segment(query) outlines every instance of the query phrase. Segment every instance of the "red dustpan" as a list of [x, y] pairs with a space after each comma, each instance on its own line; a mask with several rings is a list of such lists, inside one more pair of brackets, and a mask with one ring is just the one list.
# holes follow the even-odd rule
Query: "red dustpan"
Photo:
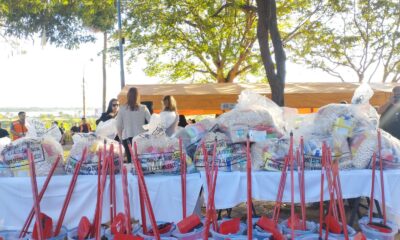
[[126, 234], [126, 219], [125, 214], [121, 213], [118, 213], [114, 219], [110, 227], [111, 229], [111, 233], [114, 234], [120, 233], [122, 234]]
[[257, 221], [256, 225], [257, 225], [262, 229], [267, 232], [268, 232], [272, 233], [273, 239], [278, 240], [283, 240], [284, 238], [283, 236], [278, 229], [275, 221], [268, 218], [264, 216], [263, 216]]
[[180, 233], [187, 233], [191, 231], [195, 228], [201, 224], [201, 222], [200, 217], [195, 214], [193, 214], [183, 219], [179, 222], [178, 221], [177, 226], [178, 228]]
[[77, 232], [78, 234], [78, 240], [82, 240], [87, 238], [89, 236], [91, 229], [91, 224], [89, 220], [85, 215], [84, 217], [82, 217], [79, 223]]
[[240, 218], [233, 218], [233, 219], [225, 221], [221, 223], [219, 229], [219, 233], [226, 235], [231, 234], [235, 234], [239, 231], [240, 227]]
[[[53, 236], [53, 222], [52, 218], [43, 213], [40, 213], [40, 218], [42, 230], [43, 235], [44, 239], [52, 238]], [[35, 224], [34, 227], [32, 234], [32, 239], [39, 239], [37, 228], [37, 224]]]

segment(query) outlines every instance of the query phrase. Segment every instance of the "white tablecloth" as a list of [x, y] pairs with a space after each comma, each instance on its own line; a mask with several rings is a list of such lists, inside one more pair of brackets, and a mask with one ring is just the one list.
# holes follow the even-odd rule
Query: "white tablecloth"
[[[15, 178], [0, 178], [0, 229], [21, 229], [33, 203], [31, 186], [29, 178], [17, 177]], [[180, 220], [182, 215], [181, 204], [181, 197], [180, 176], [146, 176], [146, 181], [155, 214], [158, 220], [171, 221], [175, 221]], [[94, 216], [97, 194], [97, 176], [79, 176], [71, 201], [64, 220], [64, 225], [68, 228], [72, 228], [77, 226], [81, 217], [86, 215], [90, 220]], [[61, 210], [70, 181], [73, 176], [54, 176], [51, 181], [41, 203], [41, 211], [53, 218], [53, 221], [57, 221]], [[199, 174], [187, 174], [187, 211], [190, 215], [194, 209], [195, 200], [198, 196], [201, 188], [201, 180]], [[141, 213], [138, 199], [136, 177], [129, 175], [128, 180], [131, 209], [131, 216], [137, 216]], [[116, 176], [116, 188], [117, 210], [123, 212], [123, 200], [121, 179], [120, 176]], [[109, 189], [107, 183], [103, 206], [103, 222], [109, 221]], [[37, 178], [39, 192], [45, 179], [44, 177]]]
[[[217, 209], [231, 208], [242, 202], [246, 202], [247, 195], [247, 180], [245, 172], [219, 172], [216, 186], [215, 203]], [[353, 198], [363, 196], [369, 197], [371, 189], [371, 170], [345, 170], [339, 172], [340, 176], [343, 198]], [[279, 172], [260, 172], [252, 172], [252, 195], [255, 200], [275, 201], [278, 189], [281, 173]], [[394, 214], [400, 216], [400, 170], [384, 170], [385, 193], [385, 197], [387, 209]], [[320, 199], [320, 171], [305, 171], [306, 202], [318, 202]], [[290, 202], [290, 171], [287, 176], [283, 199], [284, 202]], [[375, 177], [375, 198], [380, 201], [381, 199], [379, 170]], [[326, 179], [325, 180], [324, 199], [328, 199], [328, 193]], [[205, 172], [201, 172], [201, 176], [204, 187], [206, 184]], [[295, 171], [295, 189], [298, 189], [298, 177]], [[299, 202], [300, 194], [295, 194], [295, 202]], [[205, 199], [207, 202], [207, 191], [205, 191]]]
[[[181, 176], [159, 176], [155, 175], [146, 177], [146, 184], [151, 200], [156, 220], [172, 221], [177, 222], [182, 219], [182, 201], [181, 180]], [[187, 194], [187, 198], [186, 202], [187, 208], [187, 217], [191, 214], [195, 208], [195, 207], [202, 185], [199, 173], [195, 174], [188, 174], [186, 182]], [[138, 187], [136, 175], [133, 180], [134, 192], [134, 200], [135, 202], [133, 211], [135, 219], [139, 219], [141, 221]], [[147, 223], [149, 223], [148, 219]]]

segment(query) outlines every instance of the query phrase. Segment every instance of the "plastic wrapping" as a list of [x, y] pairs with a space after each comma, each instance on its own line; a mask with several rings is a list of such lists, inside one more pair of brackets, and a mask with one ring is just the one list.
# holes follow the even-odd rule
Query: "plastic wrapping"
[[223, 114], [218, 118], [218, 125], [223, 131], [229, 133], [232, 143], [245, 142], [248, 134], [250, 130], [267, 130], [266, 138], [270, 138], [272, 137], [277, 138], [281, 137], [284, 132], [284, 128], [283, 113], [282, 109], [270, 100], [250, 90], [243, 90], [239, 97], [238, 103], [233, 110]]
[[208, 162], [211, 164], [215, 139], [217, 143], [216, 148], [216, 156], [215, 160], [219, 170], [222, 171], [245, 171], [246, 167], [246, 148], [245, 144], [237, 143], [231, 143], [226, 135], [222, 133], [218, 132], [217, 133], [209, 132], [198, 145], [195, 153], [194, 158], [195, 165], [198, 170], [204, 170], [205, 165], [204, 162], [204, 157], [202, 145], [204, 142], [208, 157]]
[[[383, 163], [383, 168], [386, 169], [399, 169], [400, 167], [400, 140], [394, 137], [388, 133], [383, 130], [381, 130], [381, 151]], [[379, 156], [377, 154], [377, 161], [379, 160]], [[372, 167], [370, 165], [370, 163], [368, 167]], [[379, 152], [376, 153], [379, 154]], [[377, 142], [377, 137], [376, 140]]]
[[41, 120], [33, 118], [26, 118], [26, 122], [25, 125], [28, 131], [26, 135], [28, 137], [42, 137], [47, 131], [47, 130], [44, 123]]
[[95, 131], [96, 135], [107, 138], [112, 139], [114, 139], [117, 134], [116, 119], [113, 119], [113, 118], [103, 122], [104, 121], [100, 121]]
[[283, 169], [284, 163], [284, 157], [288, 154], [289, 148], [289, 139], [270, 139], [263, 142], [259, 142], [255, 143], [251, 146], [252, 164], [252, 170], [258, 170], [279, 171]]
[[82, 165], [79, 174], [86, 175], [98, 175], [98, 151], [101, 150], [103, 155], [104, 144], [106, 143], [107, 153], [109, 150], [112, 143], [114, 147], [114, 151], [113, 155], [114, 159], [115, 173], [120, 173], [119, 142], [99, 136], [93, 133], [75, 133], [72, 138], [74, 143], [70, 151], [70, 153], [66, 161], [65, 171], [69, 174], [71, 174], [74, 172], [75, 166], [81, 159], [83, 151], [87, 146], [87, 156], [84, 163]]
[[[63, 151], [61, 145], [52, 138], [33, 138], [25, 137], [16, 140], [5, 146], [1, 153], [0, 175], [4, 176], [25, 177], [29, 176], [29, 162], [27, 154], [28, 148], [33, 154], [35, 163], [36, 175], [39, 176], [47, 176], [53, 164], [59, 155], [63, 156]], [[62, 165], [62, 158], [56, 171], [55, 174], [63, 174]]]
[[[137, 151], [138, 157], [141, 163], [142, 169], [144, 174], [158, 173], [165, 174], [180, 174], [181, 170], [181, 164], [179, 144], [179, 140], [176, 138], [172, 138], [168, 137], [164, 134], [155, 135], [149, 134], [143, 134], [136, 137], [131, 141], [137, 143]], [[187, 172], [189, 173], [194, 171], [194, 167], [191, 159], [188, 155], [186, 158]], [[133, 174], [137, 174], [136, 173], [133, 167], [132, 170]], [[183, 154], [186, 154], [183, 148]]]
[[372, 97], [374, 93], [372, 89], [369, 84], [365, 83], [362, 83], [355, 91], [351, 101], [352, 104], [364, 104], [369, 103], [370, 98]]

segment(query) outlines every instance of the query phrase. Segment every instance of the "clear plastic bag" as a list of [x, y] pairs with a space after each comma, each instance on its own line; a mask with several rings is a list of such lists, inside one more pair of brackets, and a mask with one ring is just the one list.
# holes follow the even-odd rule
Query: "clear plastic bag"
[[369, 103], [369, 99], [370, 100], [374, 93], [374, 92], [368, 83], [362, 83], [355, 91], [351, 101], [352, 104], [364, 104]]
[[284, 165], [284, 157], [288, 154], [289, 148], [289, 143], [288, 139], [270, 139], [268, 140], [254, 143], [251, 147], [252, 165], [252, 169], [255, 170], [280, 171], [281, 171]]
[[[179, 144], [179, 140], [176, 138], [172, 138], [168, 137], [164, 134], [155, 135], [149, 134], [141, 135], [133, 138], [132, 142], [136, 142], [137, 146], [137, 152], [139, 160], [140, 160], [142, 169], [144, 174], [180, 174], [181, 170], [181, 162]], [[187, 154], [186, 159], [187, 173], [194, 172], [194, 167], [191, 159]], [[136, 169], [132, 168], [132, 173], [136, 174], [135, 170]], [[183, 154], [186, 154], [185, 150], [186, 149], [182, 148]]]
[[238, 103], [234, 109], [218, 117], [218, 125], [223, 131], [230, 134], [232, 143], [245, 142], [247, 133], [250, 129], [265, 128], [271, 128], [278, 138], [284, 133], [284, 123], [282, 113], [283, 113], [282, 109], [273, 102], [267, 98], [250, 90], [244, 90], [239, 96]]
[[196, 151], [194, 155], [194, 159], [195, 165], [197, 170], [204, 170], [205, 166], [203, 148], [202, 146], [204, 142], [207, 153], [208, 161], [211, 165], [212, 160], [214, 145], [216, 141], [216, 154], [215, 163], [220, 171], [245, 171], [246, 167], [246, 145], [241, 143], [231, 143], [229, 139], [225, 134], [218, 132], [209, 132], [202, 140], [197, 146]]
[[29, 176], [29, 162], [27, 152], [28, 148], [32, 153], [34, 158], [36, 173], [37, 176], [46, 176], [49, 172], [53, 164], [59, 155], [61, 159], [59, 163], [58, 169], [56, 169], [56, 174], [64, 174], [62, 163], [63, 163], [63, 151], [61, 145], [52, 138], [33, 138], [25, 137], [16, 140], [9, 144], [5, 146], [1, 153], [2, 162], [2, 166], [3, 170], [7, 172], [6, 168], [9, 168], [9, 172], [11, 172], [13, 177], [25, 177]]
[[[81, 160], [82, 154], [84, 149], [87, 148], [87, 156], [84, 163], [82, 165], [79, 174], [84, 175], [98, 175], [98, 160], [99, 162], [98, 152], [99, 150], [103, 152], [104, 147], [106, 147], [108, 152], [112, 143], [114, 149], [113, 154], [114, 168], [116, 174], [120, 172], [120, 165], [119, 146], [119, 142], [99, 136], [93, 133], [77, 133], [72, 136], [74, 143], [70, 151], [70, 153], [66, 161], [65, 170], [68, 174], [73, 174], [76, 164]], [[122, 154], [124, 154], [124, 150], [122, 147]]]
[[116, 120], [114, 119], [110, 119], [104, 122], [102, 121], [100, 121], [97, 127], [95, 132], [97, 136], [105, 137], [110, 139], [114, 139], [117, 134]]

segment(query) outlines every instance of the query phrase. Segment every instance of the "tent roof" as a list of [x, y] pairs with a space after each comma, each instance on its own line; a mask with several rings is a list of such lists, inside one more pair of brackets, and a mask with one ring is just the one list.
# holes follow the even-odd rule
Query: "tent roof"
[[[260, 94], [271, 97], [271, 92], [268, 84], [229, 83], [208, 83], [206, 84], [163, 84], [141, 85], [126, 85], [119, 94], [118, 98], [121, 104], [126, 103], [126, 96], [130, 87], [137, 87], [141, 95], [141, 101], [149, 101], [153, 102], [153, 108], [155, 112], [161, 111], [161, 101], [164, 95], [173, 95], [177, 101], [179, 113], [184, 114], [213, 114], [222, 113], [221, 106], [225, 103], [236, 103], [238, 96], [242, 90], [251, 89]], [[287, 107], [300, 108], [317, 108], [330, 103], [336, 103], [345, 100], [350, 102], [355, 90], [360, 85], [357, 83], [286, 83], [285, 90], [285, 104]], [[370, 83], [371, 86], [374, 91], [374, 95], [370, 103], [375, 106], [380, 106], [388, 99], [395, 84], [390, 84]]]

